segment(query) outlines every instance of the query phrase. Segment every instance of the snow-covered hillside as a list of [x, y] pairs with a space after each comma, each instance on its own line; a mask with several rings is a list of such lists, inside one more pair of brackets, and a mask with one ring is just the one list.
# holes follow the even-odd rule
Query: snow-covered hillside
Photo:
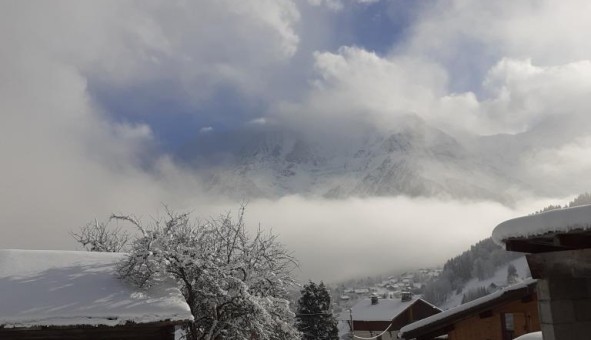
[[461, 304], [465, 293], [472, 291], [480, 287], [489, 288], [493, 284], [495, 286], [500, 288], [508, 286], [507, 279], [508, 266], [513, 265], [517, 272], [518, 281], [523, 280], [531, 276], [525, 256], [523, 256], [509, 262], [504, 265], [497, 268], [493, 276], [485, 280], [481, 280], [474, 278], [468, 281], [460, 292], [455, 292], [439, 307], [445, 310], [455, 307]]

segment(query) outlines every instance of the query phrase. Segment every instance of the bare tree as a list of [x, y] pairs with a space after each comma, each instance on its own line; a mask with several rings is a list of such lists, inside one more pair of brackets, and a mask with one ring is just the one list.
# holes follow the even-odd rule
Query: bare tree
[[[109, 229], [108, 222], [100, 222], [96, 220], [81, 227], [79, 233], [70, 232], [70, 235], [88, 251], [97, 252], [119, 252], [123, 250], [129, 241], [129, 234], [123, 231], [118, 227]], [[110, 217], [109, 222], [114, 218], [115, 217]]]

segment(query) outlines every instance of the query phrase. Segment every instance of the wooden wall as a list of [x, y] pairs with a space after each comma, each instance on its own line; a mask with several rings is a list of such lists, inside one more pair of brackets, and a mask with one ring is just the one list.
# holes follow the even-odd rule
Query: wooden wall
[[490, 312], [482, 313], [457, 322], [453, 325], [454, 329], [448, 333], [449, 340], [507, 340], [503, 338], [503, 323], [504, 313], [512, 313], [514, 316], [514, 329], [513, 338], [531, 332], [540, 331], [540, 325], [537, 304], [537, 298], [533, 297], [524, 301], [514, 301], [492, 309]]

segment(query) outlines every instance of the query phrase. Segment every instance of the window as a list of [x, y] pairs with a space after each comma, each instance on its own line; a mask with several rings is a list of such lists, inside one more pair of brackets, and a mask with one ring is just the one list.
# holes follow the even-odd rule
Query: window
[[504, 314], [505, 320], [504, 321], [505, 327], [503, 328], [507, 331], [514, 331], [514, 315], [511, 313], [506, 313]]
[[514, 338], [515, 323], [514, 314], [510, 313], [505, 313], [500, 315], [502, 319], [501, 319], [503, 334], [503, 340], [510, 340]]

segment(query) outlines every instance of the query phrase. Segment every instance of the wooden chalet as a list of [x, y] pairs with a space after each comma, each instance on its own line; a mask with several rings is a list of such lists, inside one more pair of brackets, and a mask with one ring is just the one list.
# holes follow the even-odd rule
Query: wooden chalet
[[508, 250], [527, 253], [526, 258], [533, 277], [539, 279], [538, 287], [539, 307], [542, 333], [545, 340], [589, 340], [591, 332], [591, 205], [553, 210], [538, 214], [512, 219], [499, 224], [493, 232], [493, 239]]
[[112, 339], [173, 340], [176, 328], [193, 320], [188, 306], [178, 289], [171, 283], [164, 282], [145, 290], [138, 289], [117, 278], [116, 265], [126, 254], [61, 251], [6, 250], [0, 250], [0, 339], [83, 339], [87, 340]]
[[496, 292], [411, 324], [402, 328], [399, 335], [403, 339], [430, 340], [444, 338], [450, 340], [511, 340], [521, 335], [540, 330], [537, 306], [536, 280], [529, 281], [512, 286]]
[[403, 297], [399, 299], [380, 299], [376, 296], [366, 299], [360, 301], [351, 308], [350, 315], [343, 314], [344, 319], [348, 321], [350, 327], [356, 336], [365, 337], [372, 337], [382, 334], [378, 339], [383, 340], [390, 340], [397, 339], [398, 331], [405, 325], [441, 312], [440, 309], [419, 298], [413, 297], [408, 294], [403, 294]]

